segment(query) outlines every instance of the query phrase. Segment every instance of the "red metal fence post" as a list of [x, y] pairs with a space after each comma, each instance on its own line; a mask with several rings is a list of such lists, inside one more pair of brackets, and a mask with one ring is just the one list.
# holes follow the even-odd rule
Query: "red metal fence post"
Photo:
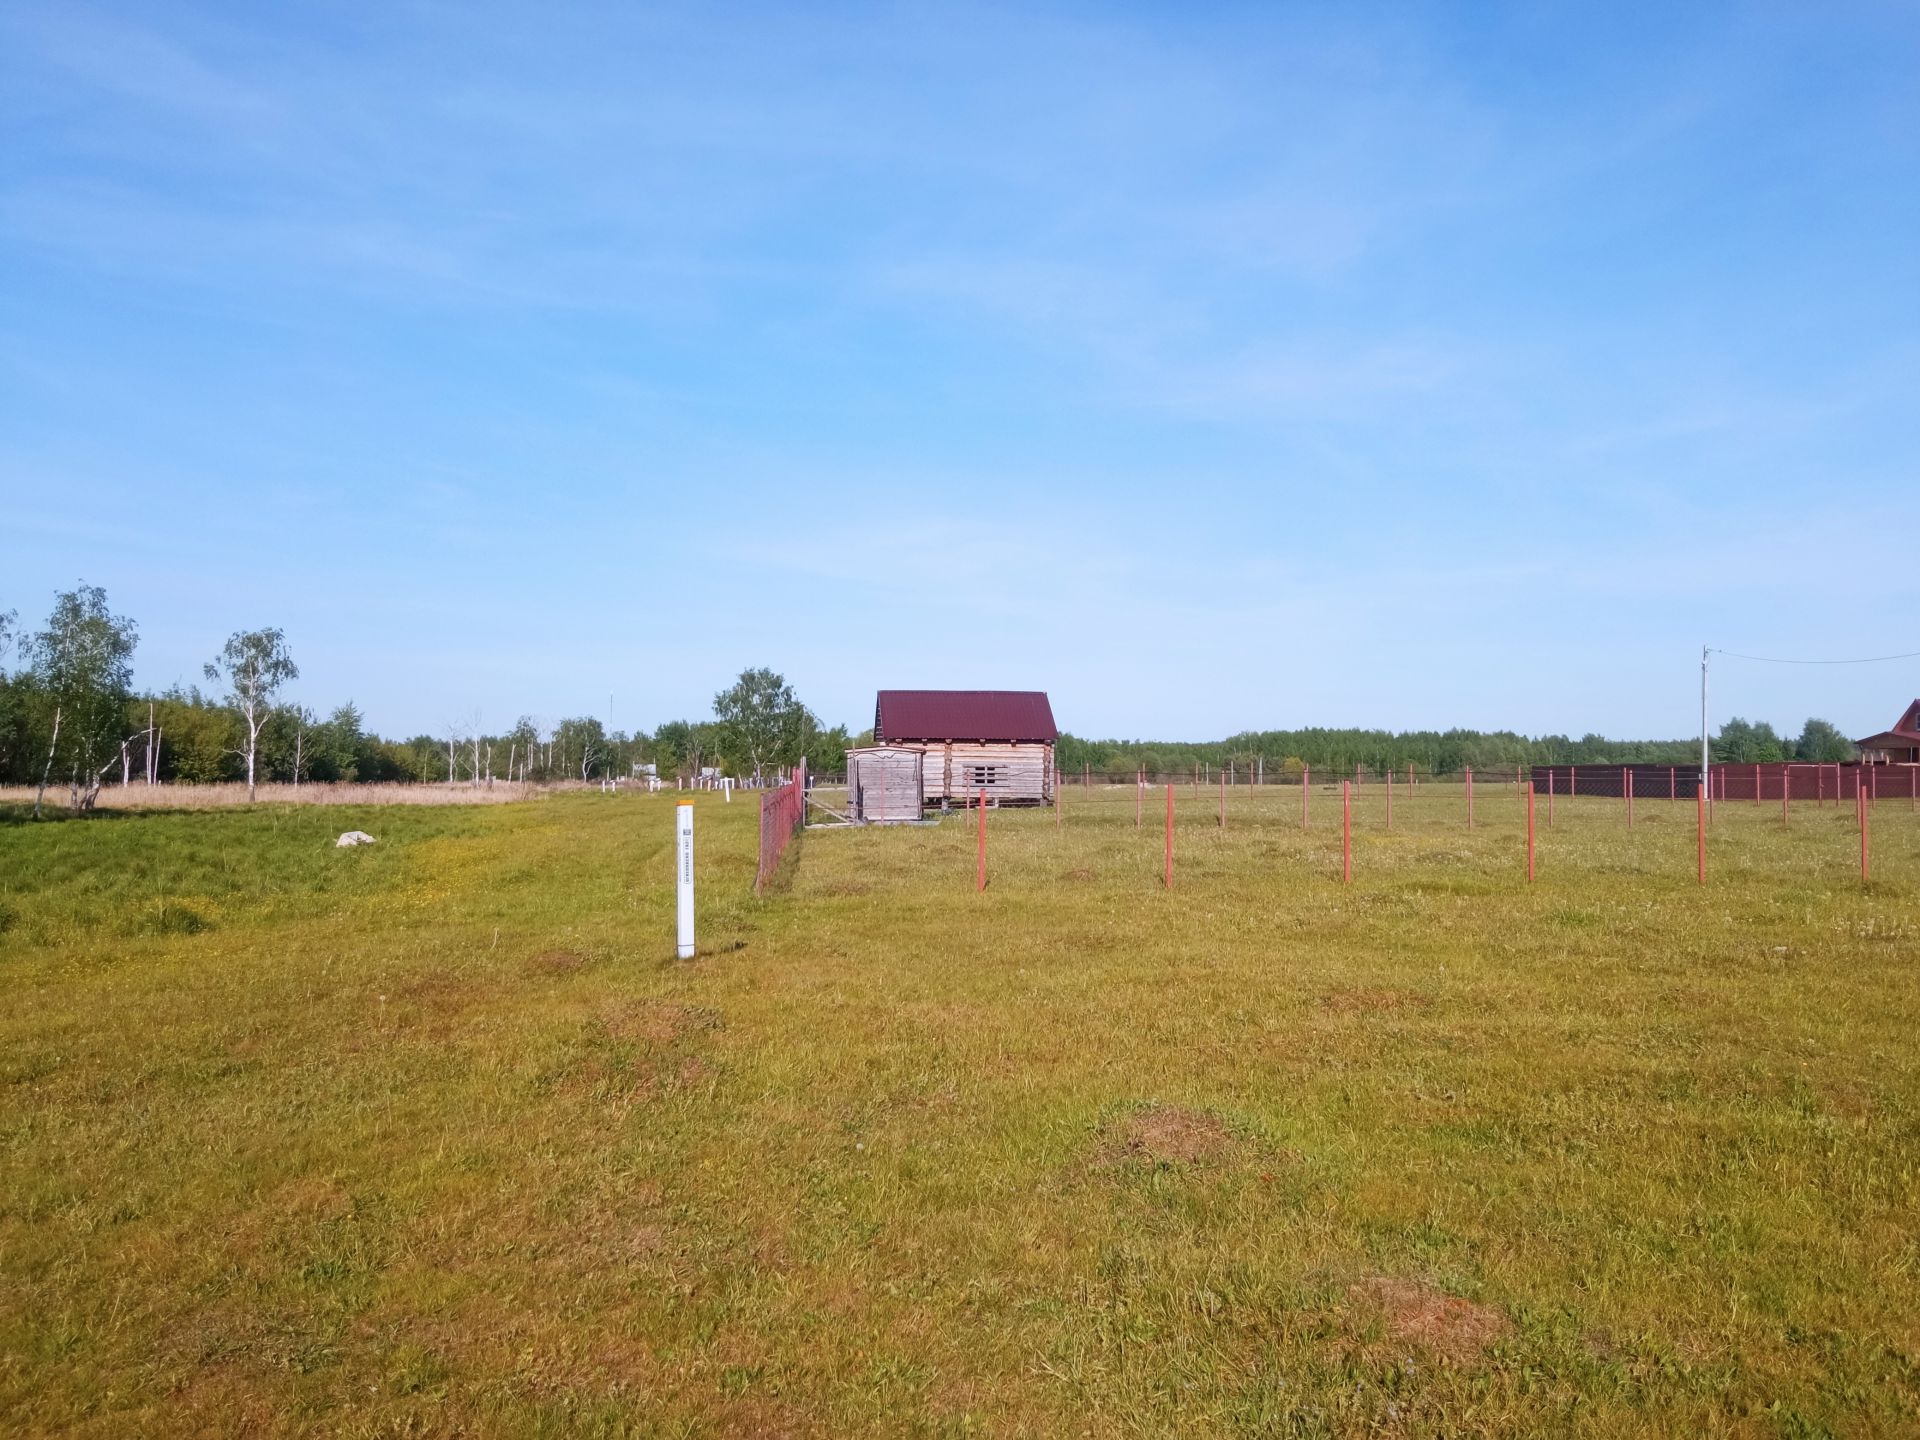
[[1869, 880], [1869, 807], [1865, 790], [1857, 785], [1856, 789], [1860, 844], [1860, 860], [1861, 876], [1863, 883]]
[[1351, 845], [1351, 782], [1343, 782], [1343, 883], [1351, 884]]
[[1163, 884], [1166, 888], [1171, 888], [1173, 871], [1174, 822], [1174, 788], [1169, 783], [1166, 787], [1165, 806], [1165, 828]]
[[980, 788], [978, 795], [976, 891], [983, 891], [986, 886], [986, 800], [984, 788]]
[[1535, 825], [1534, 821], [1535, 809], [1535, 794], [1533, 782], [1529, 781], [1526, 788], [1527, 853], [1526, 858], [1528, 883], [1533, 884], [1535, 876]]

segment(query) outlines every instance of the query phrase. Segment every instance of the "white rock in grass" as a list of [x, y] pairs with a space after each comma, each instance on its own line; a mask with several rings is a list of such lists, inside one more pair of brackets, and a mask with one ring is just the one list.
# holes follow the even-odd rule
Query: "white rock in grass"
[[344, 848], [366, 844], [377, 843], [375, 837], [362, 831], [355, 830], [341, 834], [336, 842], [336, 848]]

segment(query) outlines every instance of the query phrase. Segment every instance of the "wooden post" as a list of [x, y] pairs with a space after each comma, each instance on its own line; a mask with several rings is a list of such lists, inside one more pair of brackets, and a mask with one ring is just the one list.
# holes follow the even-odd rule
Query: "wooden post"
[[976, 891], [984, 891], [986, 884], [986, 800], [984, 788], [978, 791]]
[[1474, 825], [1473, 804], [1473, 774], [1472, 769], [1469, 764], [1465, 769], [1465, 790], [1467, 827], [1470, 831]]
[[1622, 786], [1627, 828], [1631, 829], [1633, 822], [1633, 812], [1632, 808], [1633, 794], [1632, 780], [1630, 767], [1623, 766], [1621, 771], [1622, 779]]
[[1301, 827], [1303, 832], [1307, 830], [1309, 818], [1310, 766], [1303, 763], [1302, 785]]
[[1783, 826], [1790, 824], [1789, 813], [1789, 807], [1791, 783], [1791, 771], [1789, 767], [1783, 769], [1782, 804], [1782, 814]]
[[1351, 782], [1343, 782], [1343, 883], [1350, 884], [1352, 863], [1351, 840]]
[[1142, 823], [1143, 797], [1144, 791], [1144, 767], [1137, 767], [1136, 778], [1136, 828], [1140, 827]]
[[1171, 888], [1173, 871], [1174, 819], [1174, 789], [1169, 783], [1166, 787], [1165, 804], [1165, 828], [1163, 885], [1167, 888]]
[[1227, 773], [1224, 768], [1220, 773], [1219, 802], [1219, 826], [1224, 830], [1226, 822], [1226, 777]]
[[1535, 794], [1534, 785], [1530, 780], [1526, 786], [1526, 834], [1527, 850], [1526, 859], [1528, 884], [1533, 884], [1535, 876]]
[[1393, 771], [1390, 765], [1384, 771], [1385, 785], [1385, 828], [1390, 832], [1392, 823], [1393, 781]]
[[1753, 796], [1756, 806], [1761, 802], [1761, 765], [1757, 761], [1753, 767]]
[[1553, 828], [1554, 820], [1555, 776], [1554, 768], [1549, 766], [1548, 773], [1549, 781], [1547, 822], [1548, 828]]
[[1677, 801], [1677, 774], [1676, 767], [1670, 765], [1669, 769], [1670, 787], [1670, 801]]

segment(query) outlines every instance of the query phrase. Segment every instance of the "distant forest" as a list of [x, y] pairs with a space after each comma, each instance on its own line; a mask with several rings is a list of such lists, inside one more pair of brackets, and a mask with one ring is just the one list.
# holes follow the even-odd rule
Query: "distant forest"
[[[300, 673], [286, 638], [277, 628], [234, 632], [204, 667], [205, 689], [197, 685], [143, 693], [130, 684], [138, 625], [111, 611], [104, 589], [82, 585], [60, 594], [42, 627], [23, 630], [14, 611], [0, 612], [0, 783], [54, 789], [73, 809], [90, 809], [102, 785], [129, 781], [291, 783], [340, 781], [438, 783], [591, 781], [630, 775], [647, 763], [669, 778], [712, 766], [739, 777], [765, 773], [806, 757], [823, 774], [840, 770], [845, 749], [872, 737], [822, 725], [779, 674], [750, 668], [715, 698], [711, 717], [666, 722], [653, 731], [610, 731], [599, 717], [520, 718], [504, 729], [487, 729], [476, 717], [452, 718], [437, 732], [390, 739], [371, 732], [350, 699], [321, 714], [283, 694]], [[1639, 741], [1462, 730], [1418, 731], [1313, 728], [1251, 732], [1208, 743], [1089, 740], [1063, 734], [1056, 754], [1061, 769], [1125, 779], [1141, 766], [1157, 774], [1260, 765], [1275, 778], [1307, 766], [1329, 773], [1414, 766], [1426, 773], [1538, 763], [1687, 763], [1698, 759], [1698, 740]], [[1712, 748], [1715, 761], [1848, 760], [1855, 748], [1831, 723], [1810, 718], [1792, 738], [1736, 717], [1721, 728]]]
[[[1090, 766], [1093, 772], [1125, 780], [1143, 765], [1149, 773], [1184, 775], [1200, 764], [1217, 771], [1231, 764], [1238, 770], [1259, 763], [1269, 776], [1296, 773], [1304, 766], [1330, 774], [1351, 773], [1358, 765], [1373, 773], [1414, 765], [1420, 773], [1456, 772], [1467, 766], [1489, 770], [1523, 764], [1698, 764], [1699, 739], [1623, 740], [1588, 734], [1577, 739], [1562, 735], [1529, 737], [1510, 731], [1487, 732], [1462, 729], [1396, 732], [1352, 727], [1245, 732], [1220, 741], [1202, 743], [1096, 740], [1062, 735], [1057, 748], [1057, 764], [1069, 774]], [[1734, 718], [1724, 724], [1710, 745], [1714, 762], [1748, 763], [1793, 760], [1830, 762], [1854, 759], [1855, 747], [1832, 723], [1811, 718], [1789, 739], [1766, 723]]]

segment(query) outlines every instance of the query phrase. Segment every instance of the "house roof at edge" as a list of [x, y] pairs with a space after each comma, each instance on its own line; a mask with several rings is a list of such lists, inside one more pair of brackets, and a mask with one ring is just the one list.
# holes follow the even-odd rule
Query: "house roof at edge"
[[1920, 698], [1912, 702], [1892, 729], [1853, 741], [1858, 746], [1864, 747], [1888, 743], [1900, 743], [1920, 745]]

